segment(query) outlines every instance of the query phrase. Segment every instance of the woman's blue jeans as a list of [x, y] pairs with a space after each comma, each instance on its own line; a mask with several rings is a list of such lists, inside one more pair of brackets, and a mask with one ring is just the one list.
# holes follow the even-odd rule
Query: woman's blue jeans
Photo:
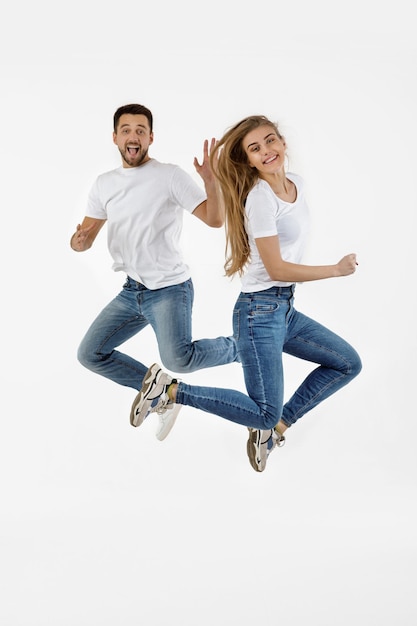
[[165, 367], [176, 373], [191, 372], [201, 369], [227, 364], [238, 360], [234, 337], [223, 337], [192, 341], [192, 310], [194, 295], [192, 280], [190, 279], [180, 284], [150, 291], [143, 285], [128, 277], [122, 290], [102, 311], [89, 328], [78, 349], [78, 359], [82, 365], [96, 373], [106, 377], [119, 384], [139, 390], [148, 366], [115, 349], [134, 336], [150, 323], [155, 333], [161, 359]]
[[[233, 328], [248, 395], [232, 389], [191, 386], [180, 382], [177, 390], [176, 403], [191, 406], [222, 417], [239, 424], [262, 430], [273, 428], [280, 419], [289, 427], [305, 414], [349, 382], [360, 372], [362, 366], [359, 355], [347, 342], [323, 326], [295, 310], [293, 306], [294, 291], [293, 287], [274, 287], [257, 293], [241, 293], [236, 302], [233, 314]], [[282, 352], [319, 365], [307, 377], [283, 407], [283, 373]]]

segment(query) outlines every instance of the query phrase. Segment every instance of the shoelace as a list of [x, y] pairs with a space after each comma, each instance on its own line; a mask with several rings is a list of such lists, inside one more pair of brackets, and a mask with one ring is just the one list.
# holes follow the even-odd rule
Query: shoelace
[[272, 443], [271, 447], [268, 448], [267, 453], [268, 457], [275, 447], [282, 447], [285, 443], [285, 437], [274, 430], [271, 436], [268, 440], [272, 439]]
[[167, 393], [163, 393], [160, 397], [160, 398], [158, 402], [155, 406], [151, 408], [150, 412], [152, 413], [155, 412], [159, 415], [163, 414], [167, 409], [170, 402], [170, 401], [169, 397]]

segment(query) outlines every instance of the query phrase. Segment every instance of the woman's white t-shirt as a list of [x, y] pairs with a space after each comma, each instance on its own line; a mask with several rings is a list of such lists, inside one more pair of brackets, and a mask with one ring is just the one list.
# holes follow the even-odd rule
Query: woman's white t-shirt
[[189, 267], [184, 263], [180, 246], [180, 238], [183, 220], [183, 210], [192, 213], [206, 198], [206, 194], [189, 175], [177, 165], [161, 163], [154, 159], [150, 159], [141, 166], [133, 168], [118, 168], [100, 175], [95, 181], [88, 198], [87, 216], [98, 219], [106, 219], [108, 231], [107, 237], [109, 251], [114, 261], [112, 267], [114, 271], [122, 271], [151, 290], [182, 283], [190, 277]]
[[250, 253], [250, 261], [242, 278], [242, 291], [246, 293], [255, 292], [267, 289], [273, 286], [288, 286], [293, 283], [278, 281], [272, 281], [263, 263], [258, 251], [255, 239], [278, 235], [282, 258], [288, 262], [301, 263], [309, 232], [310, 226], [309, 211], [304, 192], [304, 184], [302, 178], [296, 174], [288, 173], [285, 175], [295, 184], [297, 192], [296, 200], [292, 203], [284, 201], [277, 196], [267, 182], [261, 179], [256, 184], [251, 190], [248, 195], [245, 207], [246, 217], [246, 229], [249, 237]]

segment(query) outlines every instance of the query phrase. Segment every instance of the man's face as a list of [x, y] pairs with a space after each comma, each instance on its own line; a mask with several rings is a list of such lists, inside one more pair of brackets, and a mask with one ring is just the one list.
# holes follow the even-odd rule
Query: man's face
[[113, 134], [113, 142], [117, 145], [123, 160], [123, 167], [130, 168], [139, 166], [149, 160], [148, 149], [153, 141], [153, 134], [150, 130], [149, 124], [145, 115], [139, 114], [135, 115], [131, 114], [123, 114], [120, 118], [118, 124], [117, 129]]

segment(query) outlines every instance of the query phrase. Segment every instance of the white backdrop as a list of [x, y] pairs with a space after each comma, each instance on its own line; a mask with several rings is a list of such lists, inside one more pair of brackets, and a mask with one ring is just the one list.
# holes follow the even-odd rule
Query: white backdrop
[[[0, 446], [1, 505], [0, 548], [0, 626], [249, 626], [256, 623], [290, 626], [414, 626], [416, 622], [416, 424], [413, 397], [416, 369], [414, 218], [416, 207], [416, 29], [410, 2], [382, 3], [355, 0], [343, 6], [329, 1], [254, 4], [246, 1], [202, 4], [176, 2], [64, 5], [42, 1], [2, 8], [1, 81], [3, 235], [2, 240], [3, 413]], [[103, 231], [92, 250], [78, 255], [69, 249], [69, 238], [84, 215], [87, 193], [97, 175], [121, 163], [111, 135], [113, 110], [128, 102], [144, 103], [155, 113], [155, 140], [150, 154], [161, 161], [175, 162], [194, 175], [193, 156], [201, 157], [204, 138], [219, 137], [229, 126], [248, 114], [265, 114], [279, 122], [290, 148], [290, 168], [305, 177], [314, 220], [308, 262], [332, 263], [353, 250], [358, 254], [359, 268], [353, 277], [298, 286], [296, 306], [346, 337], [361, 353], [364, 369], [357, 379], [307, 416], [288, 433], [286, 447], [273, 453], [264, 474], [255, 474], [246, 457], [247, 430], [214, 416], [184, 407], [168, 440], [158, 443], [153, 419], [134, 431], [128, 421], [134, 393], [86, 371], [76, 361], [76, 347], [93, 318], [120, 289], [125, 276], [113, 273]], [[194, 320], [195, 338], [231, 333], [231, 312], [240, 285], [223, 277], [224, 234], [185, 216], [184, 252], [192, 271], [196, 293]], [[186, 381], [245, 389], [239, 364], [182, 376]], [[149, 364], [160, 358], [150, 330], [131, 341], [126, 349]], [[309, 368], [290, 358], [285, 362], [287, 398]]]

